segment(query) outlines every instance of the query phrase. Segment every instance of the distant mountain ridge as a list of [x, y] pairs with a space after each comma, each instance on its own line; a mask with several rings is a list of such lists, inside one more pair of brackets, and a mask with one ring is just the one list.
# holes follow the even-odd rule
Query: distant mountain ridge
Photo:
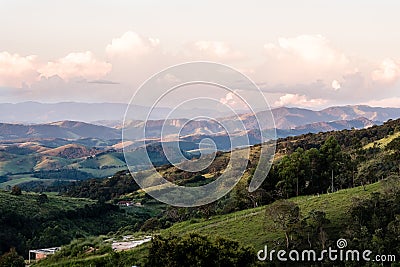
[[374, 125], [378, 125], [383, 123], [380, 121], [373, 121], [363, 117], [358, 118], [350, 120], [342, 120], [327, 122], [319, 122], [295, 127], [294, 130], [301, 131], [305, 131], [313, 133], [319, 132], [336, 131], [353, 128], [358, 129], [368, 128]]
[[[36, 124], [44, 124], [57, 121], [78, 121], [111, 127], [121, 127], [127, 105], [122, 103], [87, 103], [71, 102], [51, 103], [24, 102], [15, 104], [7, 103], [0, 103], [0, 122], [5, 123]], [[400, 117], [400, 108], [392, 108], [372, 107], [364, 105], [349, 105], [347, 106], [336, 106], [317, 111], [301, 108], [287, 107], [273, 108], [272, 110], [277, 128], [282, 129], [288, 129], [307, 124], [325, 121], [350, 120], [363, 117], [373, 121], [384, 121]], [[197, 114], [217, 118], [235, 119], [235, 116], [222, 113], [212, 109], [208, 109], [194, 108]], [[156, 107], [151, 114], [151, 120], [163, 120], [171, 110], [170, 108]], [[149, 108], [144, 106], [134, 106], [135, 112], [132, 118], [126, 118], [129, 120], [142, 120], [146, 118]], [[175, 112], [173, 119], [191, 118], [191, 110], [182, 110], [179, 112]], [[238, 111], [239, 115], [245, 122], [253, 119], [250, 114], [246, 114], [242, 111]], [[261, 116], [268, 111], [261, 111], [257, 113]]]
[[[343, 120], [328, 122], [318, 122], [296, 127], [292, 129], [277, 129], [276, 132], [277, 138], [284, 138], [290, 136], [296, 136], [304, 134], [334, 131], [338, 131], [348, 129], [363, 129], [371, 127], [375, 125], [381, 125], [381, 122], [376, 122], [369, 120], [365, 118], [359, 118], [352, 120]], [[240, 132], [235, 134], [230, 137], [226, 134], [212, 135], [192, 135], [183, 137], [182, 140], [196, 143], [200, 142], [203, 138], [208, 138], [212, 139], [216, 143], [218, 150], [222, 150], [227, 151], [231, 150], [231, 143], [230, 138], [235, 139], [243, 139], [247, 136], [249, 141], [248, 141], [250, 145], [258, 144], [262, 142], [261, 134], [259, 130], [254, 129], [247, 132]]]
[[[277, 108], [272, 110], [279, 138], [291, 135], [348, 129], [354, 128], [358, 129], [370, 127], [375, 124], [379, 124], [390, 119], [400, 118], [400, 108], [384, 108], [358, 105], [354, 106], [332, 107], [320, 111], [298, 108]], [[197, 120], [191, 121], [187, 119], [151, 120], [145, 123], [139, 120], [130, 120], [125, 123], [124, 133], [128, 140], [140, 139], [146, 124], [146, 138], [160, 138], [162, 127], [164, 136], [171, 135], [173, 139], [174, 133], [180, 132], [181, 136], [187, 137], [192, 136], [223, 136], [227, 133], [222, 125], [229, 125], [235, 136], [240, 136], [258, 129], [256, 116], [252, 114], [240, 114], [237, 116], [221, 117], [214, 120]], [[103, 122], [114, 127], [104, 126], [98, 121], [94, 124], [85, 122], [64, 120], [56, 122], [37, 124], [22, 124], [0, 123], [0, 140], [8, 140], [38, 138], [50, 138], [73, 139], [92, 138], [104, 140], [121, 139], [122, 124], [117, 122], [111, 123], [108, 119]], [[261, 130], [267, 130], [273, 128], [274, 124], [272, 121], [262, 121], [268, 118], [266, 111], [257, 112], [257, 116], [261, 121]], [[257, 140], [257, 133], [251, 139]]]
[[372, 121], [383, 122], [392, 119], [400, 118], [400, 108], [392, 108], [372, 107], [365, 105], [355, 105], [351, 106], [341, 106], [331, 107], [318, 111], [314, 111], [306, 109], [296, 108], [288, 108], [284, 107], [275, 109], [272, 110], [275, 120], [276, 127], [279, 129], [289, 129], [308, 124], [319, 122], [327, 122], [345, 120], [354, 120], [360, 118], [365, 118]]
[[70, 121], [60, 121], [62, 122], [57, 122], [45, 124], [36, 124], [30, 125], [16, 124], [0, 123], [0, 140], [28, 139], [33, 138], [55, 138], [70, 139], [91, 138], [95, 138], [108, 140], [113, 139], [121, 139], [121, 134], [119, 130], [107, 127], [82, 122]]

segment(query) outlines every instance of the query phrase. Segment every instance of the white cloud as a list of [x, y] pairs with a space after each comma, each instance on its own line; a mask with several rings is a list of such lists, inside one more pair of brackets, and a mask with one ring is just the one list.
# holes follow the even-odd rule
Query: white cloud
[[293, 55], [296, 57], [300, 58], [306, 62], [311, 62], [320, 65], [332, 66], [337, 64], [342, 65], [346, 65], [348, 61], [347, 57], [343, 53], [339, 51], [331, 45], [330, 41], [324, 37], [320, 35], [301, 35], [294, 38], [279, 38], [278, 42], [282, 53], [287, 54]]
[[336, 91], [340, 89], [341, 88], [341, 84], [336, 80], [333, 80], [331, 84], [332, 88]]
[[112, 64], [113, 69], [108, 76], [109, 79], [121, 81], [123, 83], [129, 84], [133, 88], [137, 87], [150, 77], [163, 69], [183, 61], [181, 60], [178, 61], [171, 57], [171, 54], [164, 52], [158, 39], [140, 35], [132, 31], [128, 31], [118, 38], [115, 38], [106, 46], [105, 51], [107, 57]]
[[180, 80], [182, 79], [180, 79], [174, 75], [170, 73], [165, 74], [163, 77], [158, 78], [157, 82], [161, 83], [162, 85], [163, 83], [170, 84], [176, 84], [182, 81]]
[[277, 107], [286, 106], [304, 107], [311, 108], [316, 108], [321, 106], [327, 103], [327, 100], [323, 99], [307, 99], [306, 95], [292, 94], [286, 94], [282, 96], [274, 103], [274, 106], [279, 106]]
[[76, 77], [80, 77], [88, 79], [98, 79], [104, 76], [112, 70], [112, 64], [105, 62], [97, 60], [91, 51], [86, 51], [88, 52], [71, 53], [64, 57], [57, 60], [53, 62], [49, 62], [44, 66], [39, 69], [40, 75], [48, 78], [49, 77], [57, 75], [63, 79], [66, 80]]
[[212, 60], [233, 60], [242, 59], [243, 57], [242, 53], [238, 51], [233, 49], [230, 45], [224, 42], [218, 41], [199, 40], [199, 41], [194, 42], [186, 44], [186, 56], [203, 59]]
[[131, 31], [127, 31], [129, 32], [124, 33], [121, 37], [112, 39], [111, 44], [108, 44], [106, 48], [106, 52], [109, 57], [124, 56], [136, 56], [146, 54], [159, 45], [159, 40], [154, 38], [147, 38], [143, 37], [136, 33]]
[[267, 57], [264, 65], [259, 70], [259, 75], [274, 83], [289, 83], [293, 84], [300, 83], [308, 83], [320, 79], [331, 80], [348, 72], [351, 67], [351, 61], [345, 54], [338, 49], [326, 38], [320, 35], [302, 35], [292, 38], [279, 38], [277, 44], [272, 43], [268, 43], [264, 45]]
[[11, 54], [5, 51], [0, 53], [0, 86], [21, 87], [25, 83], [30, 84], [36, 80], [37, 80], [39, 76], [36, 70], [37, 60], [37, 56], [33, 55], [27, 56], [21, 56], [18, 54]]
[[[232, 92], [228, 92], [225, 96], [225, 97], [222, 98], [221, 97], [219, 102], [223, 105], [227, 106], [234, 110], [244, 110], [248, 109], [247, 105], [243, 102], [241, 98], [239, 98], [236, 94]], [[237, 90], [236, 93], [239, 93]]]
[[400, 63], [396, 62], [392, 59], [387, 59], [383, 60], [378, 68], [371, 73], [372, 80], [380, 82], [389, 83], [395, 82], [396, 80], [400, 78]]
[[234, 98], [234, 94], [232, 92], [228, 92], [230, 93], [227, 93], [225, 97], [220, 99], [220, 103], [224, 104], [228, 104], [230, 102], [234, 101], [233, 98]]

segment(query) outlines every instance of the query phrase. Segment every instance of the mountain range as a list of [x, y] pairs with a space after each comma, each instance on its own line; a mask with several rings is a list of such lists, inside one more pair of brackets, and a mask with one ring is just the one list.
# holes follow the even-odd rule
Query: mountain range
[[[386, 108], [358, 105], [354, 106], [331, 107], [320, 111], [298, 108], [289, 108], [285, 107], [272, 109], [278, 136], [283, 137], [311, 132], [312, 133], [355, 128], [357, 129], [370, 127], [375, 124], [379, 124], [390, 119], [400, 118], [400, 108]], [[273, 128], [273, 122], [261, 123], [261, 129], [256, 128], [256, 116], [252, 114], [242, 114], [236, 117], [231, 116], [219, 118], [215, 120], [190, 120], [182, 118], [163, 120], [149, 120], [146, 124], [140, 120], [129, 120], [124, 123], [124, 135], [131, 140], [139, 139], [143, 133], [143, 129], [146, 125], [146, 138], [159, 139], [163, 128], [163, 137], [174, 136], [179, 132], [181, 138], [193, 140], [207, 136], [219, 137], [229, 135], [223, 126], [227, 125], [231, 128], [230, 135], [239, 136], [251, 133], [255, 136], [254, 142], [257, 142], [257, 130], [267, 130]], [[118, 120], [106, 120], [109, 126], [101, 125], [100, 120], [95, 123], [90, 123], [79, 121], [62, 120], [55, 122], [35, 124], [31, 123], [0, 123], [0, 140], [6, 140], [48, 138], [75, 139], [90, 138], [105, 140], [121, 139], [122, 122]], [[5, 112], [5, 105], [1, 103], [3, 110], [0, 117], [18, 117], [18, 114], [14, 114], [9, 110]], [[268, 117], [266, 111], [256, 113], [261, 120]], [[57, 117], [63, 117], [62, 113], [58, 113]], [[108, 119], [112, 117], [102, 117]]]
[[36, 138], [56, 138], [69, 139], [92, 138], [97, 138], [106, 140], [122, 138], [119, 130], [113, 128], [81, 122], [73, 121], [61, 121], [59, 122], [40, 124], [32, 124], [28, 125], [22, 124], [16, 124], [0, 123], [0, 139], [6, 140]]
[[[87, 103], [71, 102], [51, 103], [23, 102], [14, 104], [10, 103], [0, 103], [0, 122], [5, 123], [36, 124], [44, 124], [59, 121], [78, 121], [97, 124], [112, 127], [120, 127], [128, 104], [118, 103]], [[351, 106], [341, 106], [331, 107], [318, 111], [300, 108], [291, 108], [283, 107], [271, 109], [278, 129], [289, 129], [298, 126], [323, 121], [350, 120], [363, 117], [373, 121], [383, 121], [400, 117], [400, 108], [390, 108], [372, 107], [364, 105], [355, 105]], [[213, 109], [195, 108], [191, 110], [175, 110], [173, 119], [179, 119], [190, 118], [193, 113], [200, 114], [215, 118], [225, 118], [232, 119], [232, 116]], [[145, 120], [149, 107], [141, 106], [134, 106], [135, 112], [129, 112], [131, 117], [127, 118], [131, 121]], [[160, 120], [166, 118], [171, 109], [164, 107], [156, 107], [151, 114], [150, 120]], [[251, 119], [251, 117], [243, 111], [236, 111], [244, 119]], [[263, 116], [263, 110], [258, 113]]]
[[[66, 120], [44, 123], [0, 123], [0, 178], [3, 182], [0, 187], [6, 187], [14, 184], [41, 179], [66, 179], [66, 177], [75, 177], [72, 179], [86, 179], [90, 177], [107, 177], [121, 170], [126, 169], [126, 156], [137, 170], [147, 169], [150, 165], [145, 160], [145, 150], [149, 155], [153, 165], [159, 165], [171, 163], [171, 157], [166, 158], [165, 151], [172, 151], [172, 160], [178, 162], [181, 158], [174, 154], [174, 147], [177, 137], [173, 135], [179, 131], [179, 147], [181, 154], [187, 158], [198, 157], [200, 152], [207, 151], [213, 151], [213, 146], [204, 146], [203, 140], [209, 139], [213, 140], [217, 150], [228, 151], [246, 144], [254, 145], [264, 141], [261, 137], [271, 132], [270, 126], [275, 124], [265, 119], [269, 117], [267, 111], [261, 111], [256, 114], [241, 114], [236, 117], [222, 115], [217, 120], [190, 120], [182, 118], [163, 120], [150, 120], [146, 123], [140, 120], [131, 119], [123, 124], [120, 120], [105, 120], [107, 126], [102, 124], [98, 121], [94, 123]], [[347, 129], [361, 129], [370, 127], [391, 119], [400, 118], [400, 109], [392, 108], [378, 108], [366, 106], [345, 106], [341, 107], [333, 107], [319, 111], [297, 108], [278, 108], [272, 110], [275, 122], [277, 138], [305, 134]], [[148, 134], [145, 140], [140, 140], [145, 126]], [[257, 122], [256, 117], [263, 121], [261, 129], [256, 128]], [[0, 114], [2, 116], [15, 116], [9, 110]], [[232, 130], [229, 135], [222, 125], [228, 125]], [[167, 138], [160, 140], [161, 130]], [[128, 139], [121, 140], [123, 130]], [[57, 114], [59, 118], [64, 118], [62, 114]], [[249, 143], [244, 142], [248, 137]], [[122, 152], [123, 147], [126, 154]]]

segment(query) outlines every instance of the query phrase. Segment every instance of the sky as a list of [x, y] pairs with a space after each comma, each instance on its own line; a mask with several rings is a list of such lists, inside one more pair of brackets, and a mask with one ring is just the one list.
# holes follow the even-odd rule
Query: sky
[[[257, 84], [271, 106], [292, 106], [315, 109], [336, 105], [359, 104], [400, 107], [400, 30], [399, 1], [324, 1], [318, 0], [284, 1], [180, 1], [176, 0], [164, 1], [146, 0], [124, 1], [49, 1], [16, 1], [0, 1], [0, 101], [13, 103], [26, 101], [53, 102], [73, 101], [82, 102], [114, 102], [127, 103], [141, 84], [154, 74], [172, 65], [193, 61], [211, 61], [231, 66], [246, 75]], [[232, 93], [219, 90], [214, 96], [222, 103], [233, 101]], [[247, 88], [232, 88], [237, 94], [252, 98], [259, 96]], [[190, 87], [183, 96], [189, 99], [194, 91], [203, 89]], [[175, 98], [176, 103], [185, 99]], [[143, 105], [152, 105], [144, 100]]]

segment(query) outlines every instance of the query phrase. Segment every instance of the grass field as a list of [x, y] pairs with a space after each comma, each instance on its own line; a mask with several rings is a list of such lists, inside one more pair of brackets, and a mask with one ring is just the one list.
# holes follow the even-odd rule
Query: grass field
[[87, 199], [64, 197], [51, 195], [48, 195], [49, 202], [44, 205], [39, 205], [37, 199], [39, 194], [33, 193], [28, 193], [24, 192], [23, 194], [19, 196], [11, 195], [10, 192], [0, 190], [0, 211], [12, 210], [20, 214], [26, 215], [27, 213], [36, 215], [50, 212], [51, 211], [74, 210], [85, 206], [85, 204], [91, 204], [95, 203], [95, 201]]
[[[243, 245], [250, 245], [257, 251], [267, 245], [273, 245], [275, 239], [283, 239], [284, 235], [283, 231], [277, 231], [273, 225], [272, 220], [265, 216], [268, 205], [251, 209], [240, 211], [225, 215], [218, 216], [214, 216], [209, 219], [195, 219], [175, 224], [170, 228], [152, 233], [152, 235], [159, 234], [166, 236], [175, 235], [179, 236], [192, 232], [209, 235], [214, 237], [219, 236], [239, 241]], [[327, 194], [316, 196], [303, 196], [289, 199], [299, 205], [303, 216], [312, 210], [321, 210], [325, 212], [327, 217], [331, 222], [327, 232], [332, 234], [344, 229], [349, 218], [348, 211], [352, 203], [351, 198], [368, 198], [372, 192], [378, 192], [381, 188], [380, 182], [365, 186], [366, 190], [360, 187], [342, 190], [331, 194]], [[63, 259], [53, 265], [45, 261], [34, 266], [95, 266], [98, 260], [108, 260], [109, 254], [103, 255], [88, 255], [87, 257], [76, 259]], [[120, 252], [119, 258], [129, 259], [131, 264], [141, 264], [147, 256], [150, 244], [146, 244], [128, 251]], [[143, 233], [135, 233], [132, 235], [143, 235]]]
[[86, 172], [90, 174], [95, 178], [102, 178], [111, 176], [120, 171], [126, 170], [127, 169], [125, 165], [124, 167], [115, 167], [102, 169], [98, 169], [84, 168], [78, 169], [81, 171]]
[[375, 144], [380, 148], [385, 148], [387, 144], [388, 144], [393, 140], [398, 137], [400, 137], [400, 132], [398, 132], [391, 135], [376, 141], [368, 144], [363, 147], [364, 149], [373, 148], [374, 144]]
[[12, 155], [7, 153], [1, 152], [0, 153], [0, 175], [4, 175], [8, 173], [16, 174], [19, 173], [27, 172], [31, 172], [36, 164], [37, 157], [33, 155]]
[[[181, 235], [190, 232], [196, 232], [213, 236], [218, 235], [236, 240], [246, 245], [251, 245], [257, 249], [262, 247], [266, 244], [271, 244], [274, 239], [283, 238], [283, 233], [274, 229], [272, 221], [265, 215], [266, 206], [245, 210], [226, 215], [212, 217], [211, 219], [193, 223], [193, 221], [187, 221], [173, 225], [172, 227], [161, 231], [161, 235]], [[327, 217], [331, 222], [331, 227], [327, 229], [329, 232], [334, 233], [346, 226], [344, 224], [348, 216], [347, 212], [352, 204], [351, 199], [356, 197], [359, 198], [366, 198], [373, 192], [380, 190], [380, 183], [375, 183], [367, 186], [365, 191], [360, 187], [342, 190], [331, 194], [326, 194], [318, 196], [303, 196], [289, 199], [299, 205], [303, 216], [312, 210], [321, 210], [325, 212]]]
[[28, 174], [26, 175], [14, 175], [8, 178], [11, 180], [3, 183], [0, 183], [0, 188], [6, 189], [8, 187], [12, 187], [19, 184], [32, 181], [41, 180], [38, 178], [32, 177], [32, 176]]

